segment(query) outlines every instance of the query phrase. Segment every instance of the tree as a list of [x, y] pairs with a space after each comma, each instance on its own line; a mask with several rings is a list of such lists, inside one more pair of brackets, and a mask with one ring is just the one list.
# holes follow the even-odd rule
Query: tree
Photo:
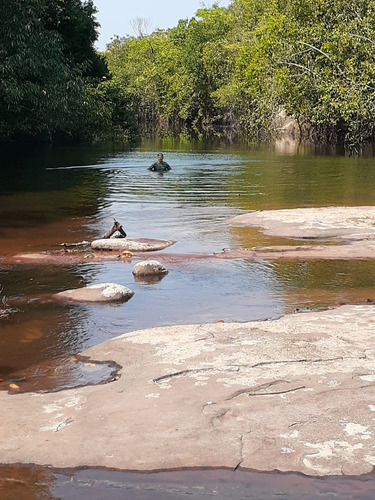
[[83, 77], [88, 77], [100, 79], [109, 76], [109, 74], [104, 57], [97, 53], [94, 47], [98, 34], [97, 32], [99, 25], [95, 18], [96, 10], [92, 0], [87, 0], [82, 3], [81, 0], [66, 0], [62, 1], [52, 0], [45, 0], [46, 4], [46, 9], [44, 17], [44, 25], [47, 30], [54, 31], [61, 35], [62, 48], [66, 63], [70, 67], [75, 67], [81, 69]]
[[229, 124], [232, 132], [262, 139], [275, 132], [276, 116], [287, 113], [298, 121], [302, 135], [317, 137], [326, 142], [343, 141], [354, 146], [374, 137], [375, 107], [375, 0], [359, 0], [354, 4], [348, 0], [234, 0], [227, 9], [214, 4], [211, 8], [199, 9], [193, 19], [180, 21], [175, 28], [133, 38], [116, 39], [108, 48], [106, 55], [114, 80], [131, 95], [141, 123], [155, 127], [178, 126], [196, 130], [211, 129], [218, 131], [223, 124]]
[[78, 0], [23, 0], [22, 2], [0, 3], [0, 13], [2, 21], [2, 29], [0, 33], [0, 140], [30, 139], [49, 140], [65, 137], [84, 138], [94, 131], [89, 126], [98, 126], [97, 115], [93, 108], [98, 102], [90, 88], [98, 83], [108, 73], [104, 59], [95, 52], [93, 44], [97, 36], [96, 32], [97, 24], [94, 18], [95, 10], [91, 0], [83, 4]]

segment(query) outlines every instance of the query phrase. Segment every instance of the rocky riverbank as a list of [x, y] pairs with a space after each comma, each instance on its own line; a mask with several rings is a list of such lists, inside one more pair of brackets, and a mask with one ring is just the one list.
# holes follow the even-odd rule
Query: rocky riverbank
[[349, 305], [322, 312], [292, 314], [273, 321], [242, 323], [221, 323], [157, 328], [130, 333], [108, 341], [82, 353], [95, 361], [112, 360], [122, 367], [116, 380], [110, 383], [67, 390], [56, 393], [0, 394], [2, 413], [0, 462], [49, 464], [55, 467], [98, 466], [134, 470], [155, 470], [188, 467], [240, 467], [261, 470], [297, 471], [310, 475], [364, 474], [371, 471], [375, 462], [375, 441], [374, 430], [375, 408], [374, 386], [375, 378], [375, 305]]

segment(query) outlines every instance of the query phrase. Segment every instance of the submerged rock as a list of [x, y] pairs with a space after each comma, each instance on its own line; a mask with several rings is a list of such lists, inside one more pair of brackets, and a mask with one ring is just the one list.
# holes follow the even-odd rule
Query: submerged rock
[[55, 297], [70, 300], [88, 302], [105, 302], [128, 301], [134, 294], [135, 292], [126, 287], [115, 283], [102, 283], [81, 288], [68, 290], [55, 294]]
[[132, 271], [134, 276], [142, 277], [147, 276], [161, 276], [168, 274], [168, 271], [163, 264], [156, 260], [146, 260], [148, 261], [143, 261], [136, 263]]

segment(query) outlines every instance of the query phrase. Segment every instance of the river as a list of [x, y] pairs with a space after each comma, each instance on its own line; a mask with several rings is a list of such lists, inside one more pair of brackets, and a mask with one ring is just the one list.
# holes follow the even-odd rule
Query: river
[[[76, 354], [91, 346], [130, 331], [156, 326], [223, 321], [246, 321], [277, 318], [296, 309], [315, 309], [346, 303], [358, 303], [375, 299], [373, 289], [375, 265], [372, 261], [264, 261], [209, 259], [210, 255], [225, 248], [247, 248], [284, 242], [279, 238], [269, 238], [256, 229], [231, 227], [226, 222], [230, 217], [251, 210], [344, 205], [374, 205], [375, 170], [373, 157], [351, 157], [319, 151], [259, 146], [216, 144], [167, 139], [159, 141], [147, 141], [128, 149], [107, 145], [84, 147], [9, 148], [3, 152], [1, 161], [0, 210], [0, 256], [4, 259], [0, 269], [1, 298], [15, 310], [0, 321], [0, 388], [5, 389], [15, 380], [22, 390], [56, 390], [85, 383], [97, 383], [103, 375], [102, 371], [93, 372], [71, 361]], [[135, 261], [118, 260], [90, 262], [67, 266], [7, 263], [10, 256], [23, 252], [39, 252], [60, 249], [62, 244], [94, 240], [110, 229], [114, 219], [119, 220], [130, 238], [151, 238], [175, 240], [176, 244], [164, 251], [171, 255], [167, 265], [170, 273], [157, 283], [136, 282], [131, 272]], [[133, 289], [135, 296], [127, 303], [112, 305], [58, 303], [50, 298], [55, 292], [101, 282], [115, 282]], [[160, 150], [173, 170], [163, 175], [148, 171], [147, 167], [154, 162]]]

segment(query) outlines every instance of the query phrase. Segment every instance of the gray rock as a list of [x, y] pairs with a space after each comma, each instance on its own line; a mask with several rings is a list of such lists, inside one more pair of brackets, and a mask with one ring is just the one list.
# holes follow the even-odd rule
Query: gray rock
[[88, 302], [107, 302], [128, 301], [134, 294], [135, 292], [126, 287], [115, 283], [102, 283], [81, 288], [68, 290], [55, 294], [55, 297], [70, 300]]
[[[375, 206], [363, 206], [353, 207], [337, 206], [335, 207], [323, 207], [254, 211], [249, 213], [238, 215], [226, 221], [235, 226], [253, 226], [261, 228], [264, 233], [271, 236], [293, 239], [308, 239], [315, 240], [313, 245], [279, 245], [253, 248], [252, 250], [242, 249], [226, 252], [220, 256], [215, 254], [215, 257], [276, 259], [280, 258], [293, 259], [353, 259], [375, 259]], [[317, 241], [323, 243], [328, 241], [338, 242], [341, 244], [331, 245], [323, 244], [317, 245]]]
[[136, 263], [132, 271], [134, 276], [140, 277], [149, 276], [159, 276], [168, 274], [168, 270], [157, 260], [147, 260]]

